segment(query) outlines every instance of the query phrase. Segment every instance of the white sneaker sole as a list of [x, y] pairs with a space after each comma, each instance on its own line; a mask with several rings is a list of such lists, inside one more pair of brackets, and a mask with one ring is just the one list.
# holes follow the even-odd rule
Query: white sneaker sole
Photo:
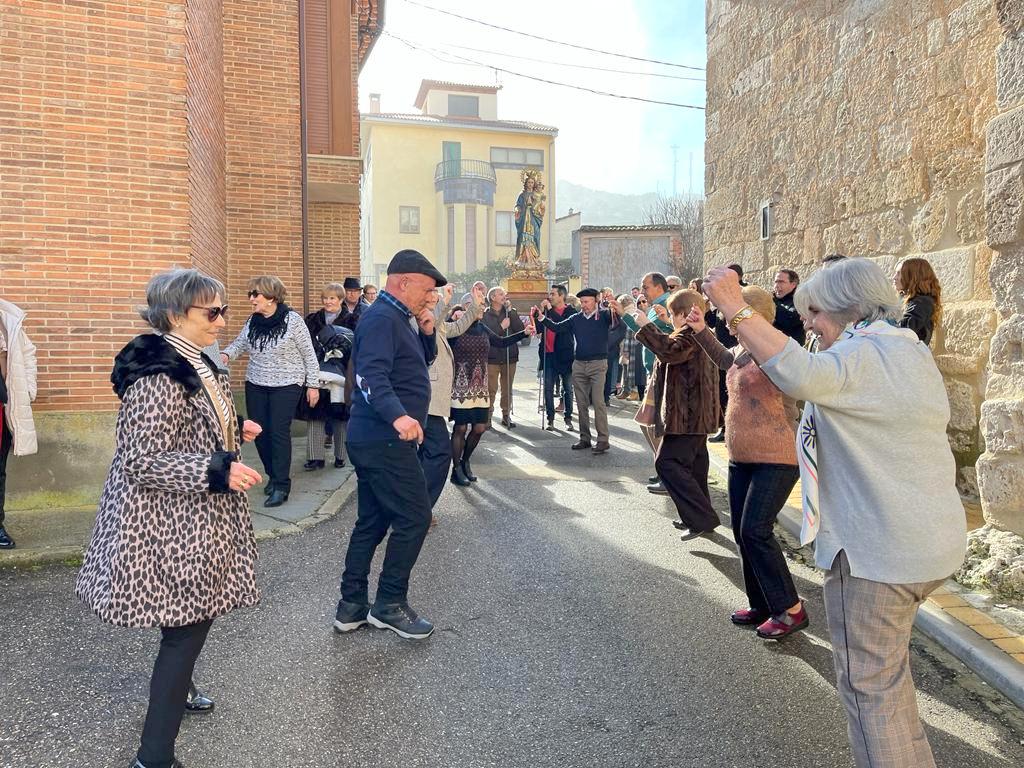
[[336, 619], [333, 626], [335, 631], [339, 633], [345, 633], [353, 631], [368, 623], [367, 620], [360, 620], [353, 622], [345, 623]]
[[367, 622], [371, 625], [379, 629], [384, 629], [391, 630], [404, 639], [409, 639], [417, 640], [429, 638], [433, 631], [433, 627], [429, 632], [417, 634], [405, 632], [375, 617], [372, 612], [367, 615]]

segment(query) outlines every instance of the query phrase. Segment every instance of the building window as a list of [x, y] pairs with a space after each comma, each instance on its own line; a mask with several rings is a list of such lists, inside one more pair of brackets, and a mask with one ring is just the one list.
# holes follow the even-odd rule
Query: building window
[[420, 234], [420, 208], [417, 206], [400, 206], [399, 210], [400, 216], [400, 233], [407, 234]]
[[497, 167], [513, 168], [534, 167], [544, 167], [544, 150], [497, 147], [492, 147], [490, 151], [491, 164]]
[[496, 245], [501, 246], [514, 246], [516, 241], [516, 233], [513, 212], [498, 211], [496, 214]]
[[479, 97], [454, 94], [448, 94], [448, 115], [458, 117], [479, 117]]
[[770, 201], [762, 201], [760, 209], [760, 238], [763, 242], [771, 238], [771, 208]]

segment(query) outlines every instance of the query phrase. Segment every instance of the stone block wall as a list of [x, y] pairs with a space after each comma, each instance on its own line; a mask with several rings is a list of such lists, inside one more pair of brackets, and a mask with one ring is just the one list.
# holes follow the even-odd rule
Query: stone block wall
[[[979, 425], [1000, 295], [1014, 292], [989, 281], [989, 269], [1020, 230], [1020, 173], [1012, 146], [1024, 131], [1024, 121], [1010, 111], [989, 125], [1022, 88], [1017, 45], [1004, 32], [996, 0], [864, 0], [767, 2], [709, 0], [708, 31], [705, 257], [707, 264], [740, 262], [751, 281], [769, 289], [776, 268], [793, 268], [806, 278], [831, 251], [874, 258], [889, 273], [903, 257], [922, 256], [932, 263], [943, 285], [944, 317], [932, 344], [937, 363], [946, 378], [952, 413], [948, 436], [960, 466], [959, 486], [967, 496], [978, 493], [973, 467], [986, 446]], [[760, 240], [761, 202], [770, 203], [771, 229], [768, 240]], [[1013, 74], [997, 80], [997, 65]]]

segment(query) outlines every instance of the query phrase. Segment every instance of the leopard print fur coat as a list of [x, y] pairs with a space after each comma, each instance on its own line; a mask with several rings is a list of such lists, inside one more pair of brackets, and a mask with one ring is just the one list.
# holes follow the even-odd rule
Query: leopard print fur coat
[[[260, 601], [255, 579], [256, 546], [246, 494], [228, 489], [228, 471], [239, 452], [238, 444], [226, 446], [217, 414], [194, 369], [160, 335], [146, 334], [131, 341], [117, 357], [111, 379], [122, 404], [117, 418], [115, 453], [100, 500], [96, 522], [76, 584], [76, 595], [105, 622], [126, 627], [167, 627], [194, 624]], [[219, 374], [220, 383], [231, 402], [228, 378]]]

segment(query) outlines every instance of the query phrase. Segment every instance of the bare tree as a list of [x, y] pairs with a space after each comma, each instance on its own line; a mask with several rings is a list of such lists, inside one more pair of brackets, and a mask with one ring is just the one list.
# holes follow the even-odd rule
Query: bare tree
[[683, 196], [659, 196], [644, 212], [645, 224], [667, 226], [677, 230], [682, 246], [680, 255], [672, 254], [670, 258], [674, 272], [685, 280], [703, 274], [703, 214], [704, 202], [703, 198]]

